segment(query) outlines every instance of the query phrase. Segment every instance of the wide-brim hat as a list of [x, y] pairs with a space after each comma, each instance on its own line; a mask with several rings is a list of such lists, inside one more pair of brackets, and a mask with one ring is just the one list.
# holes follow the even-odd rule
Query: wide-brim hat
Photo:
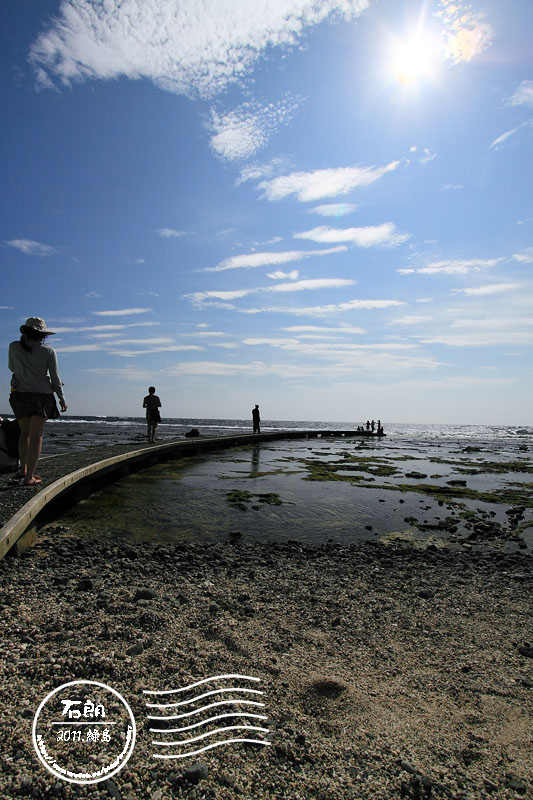
[[25, 333], [24, 328], [30, 328], [40, 333], [48, 335], [55, 335], [55, 332], [48, 330], [44, 319], [35, 317], [31, 317], [27, 319], [25, 324], [20, 327], [21, 333]]

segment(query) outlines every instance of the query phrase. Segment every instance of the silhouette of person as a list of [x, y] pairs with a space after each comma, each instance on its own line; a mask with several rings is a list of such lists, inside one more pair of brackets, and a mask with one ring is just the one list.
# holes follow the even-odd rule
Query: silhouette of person
[[55, 350], [44, 342], [47, 336], [55, 335], [53, 331], [48, 330], [43, 318], [31, 317], [20, 328], [21, 336], [20, 340], [11, 342], [9, 346], [9, 368], [12, 372], [10, 403], [20, 428], [19, 451], [22, 483], [27, 486], [34, 486], [42, 484], [42, 478], [34, 473], [40, 455], [46, 419], [58, 419], [59, 413], [54, 396], [54, 392], [59, 400], [61, 411], [65, 412], [67, 408], [62, 389], [62, 383], [59, 375]]
[[371, 422], [371, 429], [373, 433], [375, 429], [375, 422], [373, 419]]
[[368, 419], [366, 422], [366, 430], [369, 431], [370, 429], [370, 422]]
[[260, 433], [260, 418], [259, 405], [256, 404], [252, 410], [253, 432], [256, 433]]
[[159, 397], [155, 393], [155, 387], [152, 386], [148, 388], [149, 394], [143, 399], [143, 408], [146, 408], [147, 431], [149, 443], [154, 443], [156, 430], [158, 424], [161, 420], [159, 409], [162, 405]]

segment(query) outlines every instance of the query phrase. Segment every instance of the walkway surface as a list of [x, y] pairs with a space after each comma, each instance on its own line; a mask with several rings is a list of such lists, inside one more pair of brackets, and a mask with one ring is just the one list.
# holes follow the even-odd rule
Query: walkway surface
[[[39, 491], [57, 480], [77, 470], [99, 461], [136, 450], [153, 447], [147, 443], [131, 442], [118, 445], [90, 447], [81, 451], [66, 453], [44, 458], [40, 462], [37, 471], [44, 481], [38, 488], [20, 486], [20, 482], [14, 479], [14, 473], [0, 473], [0, 527], [4, 525], [19, 509]], [[157, 444], [167, 444], [166, 440]]]

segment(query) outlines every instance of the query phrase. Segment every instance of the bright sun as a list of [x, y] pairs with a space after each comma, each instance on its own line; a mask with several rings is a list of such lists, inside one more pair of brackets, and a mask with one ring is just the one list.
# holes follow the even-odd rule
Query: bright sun
[[434, 67], [434, 51], [431, 41], [420, 34], [402, 42], [396, 42], [392, 49], [389, 68], [395, 78], [402, 84], [409, 85], [430, 77]]

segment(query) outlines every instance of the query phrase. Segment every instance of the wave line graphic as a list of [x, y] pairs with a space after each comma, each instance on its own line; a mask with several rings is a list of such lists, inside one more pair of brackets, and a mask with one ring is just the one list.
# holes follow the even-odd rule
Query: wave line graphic
[[163, 694], [165, 695], [183, 692], [212, 681], [224, 679], [242, 679], [260, 682], [260, 679], [255, 677], [238, 674], [224, 674], [210, 677], [177, 689], [167, 690], [143, 690], [143, 694]]
[[227, 726], [216, 729], [192, 738], [174, 742], [165, 742], [152, 740], [152, 745], [165, 746], [184, 745], [199, 741], [213, 735], [231, 730], [252, 730], [269, 733], [269, 729], [257, 726], [243, 725], [236, 725], [232, 726]]
[[[244, 743], [271, 745], [270, 741], [265, 738], [249, 738], [243, 733], [269, 734], [269, 729], [261, 726], [260, 721], [267, 720], [267, 716], [260, 713], [253, 713], [241, 710], [242, 706], [252, 706], [262, 709], [265, 704], [257, 700], [242, 699], [243, 694], [264, 695], [263, 691], [242, 686], [231, 685], [223, 688], [212, 688], [188, 699], [167, 703], [145, 702], [147, 711], [157, 710], [163, 712], [174, 710], [231, 692], [231, 697], [207, 703], [191, 710], [176, 714], [159, 713], [158, 715], [147, 713], [147, 720], [154, 720], [161, 726], [175, 720], [187, 720], [216, 708], [231, 706], [234, 708], [224, 713], [215, 713], [207, 718], [175, 728], [157, 727], [149, 727], [150, 733], [175, 734], [170, 741], [152, 739], [153, 748], [184, 748], [220, 735], [240, 730], [245, 736], [226, 738], [221, 741], [208, 743], [193, 751], [167, 753], [153, 752], [153, 758], [176, 759], [190, 757], [225, 744]], [[186, 686], [168, 690], [142, 690], [145, 695], [160, 695], [167, 696], [193, 690], [201, 686], [221, 680], [236, 679], [259, 682], [260, 678], [232, 673], [214, 676], [190, 683]], [[207, 726], [211, 726], [219, 720], [227, 720], [236, 723], [212, 728], [187, 738], [182, 738], [182, 734]], [[248, 724], [247, 719], [257, 724]]]
[[265, 704], [257, 701], [234, 699], [236, 700], [229, 700], [219, 701], [215, 703], [209, 704], [193, 711], [188, 712], [181, 714], [164, 717], [150, 715], [146, 715], [148, 719], [161, 720], [169, 720], [180, 719], [200, 713], [211, 708], [235, 703], [258, 706], [263, 708]]
[[197, 750], [188, 753], [167, 755], [163, 754], [153, 754], [153, 758], [168, 759], [174, 759], [190, 757], [197, 755], [210, 749], [233, 743], [249, 743], [270, 746], [270, 742], [265, 740], [241, 738], [232, 738], [219, 742], [213, 743]]
[[179, 728], [149, 728], [149, 732], [160, 733], [174, 733], [181, 732], [197, 728], [220, 719], [240, 717], [252, 718], [266, 720], [268, 716], [243, 712], [235, 712], [224, 714], [216, 715], [200, 722], [187, 726]]
[[262, 691], [254, 689], [250, 689], [242, 687], [227, 687], [227, 688], [212, 690], [191, 699], [173, 703], [163, 704], [158, 704], [146, 703], [145, 705], [149, 708], [174, 708], [185, 705], [191, 704], [210, 696], [227, 692], [237, 692], [250, 693], [262, 695]]

